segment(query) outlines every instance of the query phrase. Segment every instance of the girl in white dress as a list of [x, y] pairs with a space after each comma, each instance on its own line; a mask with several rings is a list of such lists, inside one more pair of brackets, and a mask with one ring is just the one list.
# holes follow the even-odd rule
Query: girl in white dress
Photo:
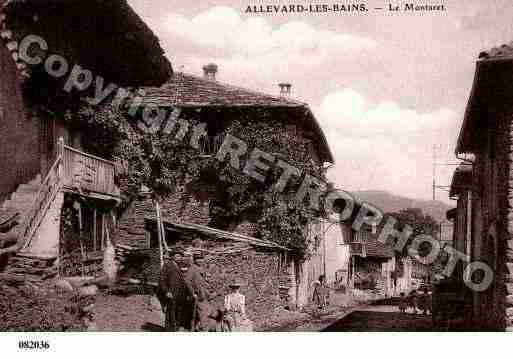
[[231, 293], [225, 296], [225, 317], [229, 324], [231, 331], [253, 331], [253, 325], [251, 321], [247, 317], [245, 311], [245, 296], [239, 292], [241, 285], [238, 281], [230, 284]]

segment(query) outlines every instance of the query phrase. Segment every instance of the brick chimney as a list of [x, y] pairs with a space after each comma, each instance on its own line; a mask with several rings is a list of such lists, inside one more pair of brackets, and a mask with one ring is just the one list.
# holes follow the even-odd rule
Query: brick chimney
[[209, 80], [214, 81], [216, 80], [216, 75], [218, 70], [218, 66], [217, 65], [213, 63], [210, 63], [204, 66], [203, 65], [204, 77]]
[[280, 96], [285, 97], [290, 97], [292, 85], [289, 83], [279, 83], [280, 91]]

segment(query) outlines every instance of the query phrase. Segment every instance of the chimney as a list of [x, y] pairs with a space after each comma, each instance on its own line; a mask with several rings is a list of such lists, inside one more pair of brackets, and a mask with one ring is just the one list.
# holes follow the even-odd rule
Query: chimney
[[216, 74], [218, 70], [218, 66], [217, 65], [213, 63], [210, 63], [204, 66], [203, 65], [204, 77], [209, 80], [214, 81], [216, 80]]
[[290, 97], [291, 93], [291, 89], [292, 85], [289, 83], [279, 83], [280, 91], [280, 96], [285, 97]]

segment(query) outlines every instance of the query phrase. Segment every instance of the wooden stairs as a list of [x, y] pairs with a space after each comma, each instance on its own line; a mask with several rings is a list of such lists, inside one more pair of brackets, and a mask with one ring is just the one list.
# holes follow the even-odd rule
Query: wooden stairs
[[60, 191], [62, 184], [60, 180], [61, 158], [60, 156], [50, 170], [46, 178], [42, 182], [39, 177], [27, 184], [21, 184], [16, 191], [0, 206], [0, 221], [14, 221], [16, 225], [9, 230], [17, 239], [16, 245], [12, 247], [14, 252], [10, 254], [6, 267], [0, 274], [0, 280], [11, 282], [38, 282], [57, 275], [57, 256], [43, 256], [38, 253], [31, 252], [30, 248], [31, 242], [36, 235], [45, 216], [56, 195]]

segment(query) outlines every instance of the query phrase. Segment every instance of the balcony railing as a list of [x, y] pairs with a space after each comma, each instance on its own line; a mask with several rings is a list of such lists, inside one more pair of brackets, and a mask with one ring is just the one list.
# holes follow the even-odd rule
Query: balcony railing
[[81, 192], [94, 192], [100, 194], [119, 197], [119, 190], [115, 184], [114, 180], [115, 174], [115, 167], [114, 163], [93, 155], [82, 152], [71, 147], [64, 145], [64, 141], [61, 137], [58, 142], [58, 149], [57, 158], [43, 181], [39, 190], [25, 215], [19, 231], [20, 239], [18, 249], [25, 250], [29, 247], [34, 236], [58, 192], [64, 187]]
[[119, 192], [114, 180], [115, 176], [115, 163], [90, 154], [82, 152], [69, 146], [63, 145], [63, 182], [66, 187], [70, 187], [79, 191], [94, 192], [101, 194], [118, 196]]

